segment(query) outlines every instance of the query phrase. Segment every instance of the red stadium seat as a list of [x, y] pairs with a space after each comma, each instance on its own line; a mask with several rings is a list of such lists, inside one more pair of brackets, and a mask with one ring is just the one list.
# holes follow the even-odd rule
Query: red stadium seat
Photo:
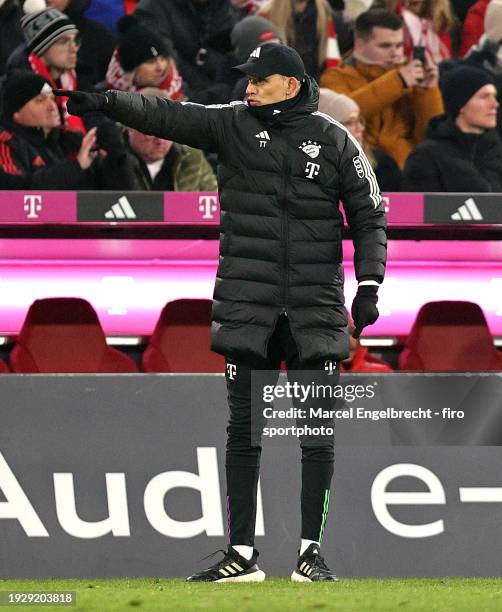
[[169, 303], [163, 308], [148, 346], [143, 355], [143, 368], [145, 372], [224, 372], [225, 366], [224, 358], [210, 350], [211, 311], [212, 301], [203, 299], [181, 299]]
[[461, 301], [441, 301], [426, 303], [420, 310], [407, 339], [405, 347], [399, 357], [400, 370], [417, 371], [502, 371], [502, 355], [495, 346], [483, 312], [477, 304]]
[[11, 371], [7, 364], [1, 359], [0, 360], [0, 374], [4, 373], [8, 373]]
[[138, 372], [138, 368], [131, 358], [108, 346], [96, 312], [88, 302], [79, 298], [49, 298], [35, 301], [30, 307], [15, 345], [10, 356], [12, 371], [19, 373], [95, 373]]

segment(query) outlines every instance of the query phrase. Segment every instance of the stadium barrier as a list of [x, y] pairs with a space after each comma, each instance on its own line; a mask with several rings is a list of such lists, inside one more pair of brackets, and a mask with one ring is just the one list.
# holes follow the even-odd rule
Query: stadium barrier
[[[144, 576], [185, 576], [208, 563], [200, 558], [225, 545], [224, 486], [225, 425], [227, 416], [225, 380], [222, 375], [52, 375], [6, 375], [0, 378], [2, 397], [0, 440], [0, 578], [46, 578]], [[324, 556], [342, 577], [497, 575], [502, 539], [500, 527], [502, 436], [502, 375], [497, 374], [373, 375], [343, 376], [336, 425], [336, 456], [332, 503], [323, 544]], [[261, 552], [260, 564], [269, 575], [289, 575], [296, 554], [299, 526], [300, 453], [296, 436], [267, 435], [263, 447], [256, 545]], [[289, 400], [279, 399], [273, 407], [289, 409]], [[287, 421], [273, 421], [276, 427], [287, 427]]]

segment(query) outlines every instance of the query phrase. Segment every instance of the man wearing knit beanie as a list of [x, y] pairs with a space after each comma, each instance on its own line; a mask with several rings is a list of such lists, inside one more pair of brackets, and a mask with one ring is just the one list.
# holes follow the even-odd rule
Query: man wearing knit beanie
[[[20, 20], [27, 45], [28, 51], [34, 53], [40, 57], [62, 38], [68, 35], [73, 35], [72, 41], [78, 33], [77, 28], [65, 14], [56, 9], [47, 9], [26, 15]], [[69, 66], [74, 68], [76, 64], [76, 52], [74, 66]]]
[[[453, 119], [457, 119], [462, 109], [476, 93], [486, 85], [491, 85], [495, 91], [494, 80], [492, 76], [487, 72], [479, 68], [470, 66], [462, 66], [447, 73], [443, 78], [441, 84], [442, 94], [446, 113]], [[490, 115], [489, 124], [482, 127], [496, 127], [496, 119]]]
[[170, 99], [181, 100], [183, 93], [183, 81], [177, 69], [170, 42], [155, 31], [141, 24], [136, 17], [132, 15], [121, 18], [117, 25], [119, 34], [117, 47], [113, 54], [108, 67], [106, 77], [106, 83], [109, 88], [125, 91], [135, 91], [145, 87], [154, 87], [164, 90]]
[[132, 167], [123, 151], [117, 154], [109, 149], [107, 156], [102, 156], [93, 151], [97, 143], [96, 128], [89, 130], [86, 135], [59, 129], [61, 120], [51, 83], [42, 76], [27, 70], [14, 70], [7, 74], [2, 87], [0, 99], [0, 189], [20, 190], [33, 189], [57, 190], [98, 189], [127, 189], [132, 187]]
[[[31, 70], [49, 81], [53, 89], [63, 87], [69, 90], [77, 90], [77, 75], [75, 70], [77, 63], [77, 53], [80, 47], [79, 33], [74, 23], [64, 14], [59, 10], [51, 8], [28, 13], [21, 20], [21, 24], [26, 43], [24, 47], [16, 49], [9, 58], [8, 63], [9, 69], [26, 69]], [[57, 98], [57, 103], [67, 128], [85, 133], [84, 123], [78, 118], [70, 117], [66, 111], [66, 99]]]
[[442, 79], [442, 91], [446, 113], [432, 119], [429, 125], [426, 140], [416, 147], [408, 159], [405, 169], [405, 189], [411, 191], [448, 192], [502, 192], [502, 142], [497, 131], [497, 113], [499, 106], [494, 79], [487, 71], [471, 66], [462, 66], [447, 73]]
[[[485, 33], [481, 36], [476, 44], [470, 47], [463, 60], [459, 61], [453, 60], [442, 65], [441, 72], [443, 73], [452, 67], [457, 67], [461, 65], [467, 65], [481, 68], [489, 72], [494, 79], [495, 85], [498, 91], [498, 98], [499, 104], [502, 104], [502, 0], [491, 0], [487, 7], [484, 22]], [[498, 130], [502, 138], [502, 107], [500, 105], [498, 115]]]

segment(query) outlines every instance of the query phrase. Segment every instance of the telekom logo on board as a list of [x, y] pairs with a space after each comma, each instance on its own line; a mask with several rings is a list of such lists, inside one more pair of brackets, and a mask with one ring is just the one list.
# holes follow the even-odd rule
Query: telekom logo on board
[[200, 195], [199, 198], [199, 204], [198, 209], [202, 214], [202, 219], [214, 219], [215, 214], [218, 210], [217, 201], [217, 195]]
[[27, 219], [38, 219], [39, 217], [38, 213], [42, 211], [42, 195], [24, 195], [24, 210], [27, 214], [26, 215]]

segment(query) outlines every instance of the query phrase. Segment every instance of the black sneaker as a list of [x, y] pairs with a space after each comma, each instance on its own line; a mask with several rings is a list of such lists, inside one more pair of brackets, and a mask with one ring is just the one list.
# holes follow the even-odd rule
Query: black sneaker
[[328, 567], [320, 553], [319, 545], [312, 543], [298, 559], [297, 568], [291, 575], [291, 580], [295, 582], [333, 581], [338, 581], [339, 579]]
[[252, 558], [249, 561], [240, 555], [229, 545], [227, 553], [223, 550], [216, 551], [224, 554], [223, 559], [205, 570], [190, 576], [186, 581], [235, 582], [262, 582], [265, 578], [265, 573], [260, 569], [256, 563], [258, 552], [255, 548]]

